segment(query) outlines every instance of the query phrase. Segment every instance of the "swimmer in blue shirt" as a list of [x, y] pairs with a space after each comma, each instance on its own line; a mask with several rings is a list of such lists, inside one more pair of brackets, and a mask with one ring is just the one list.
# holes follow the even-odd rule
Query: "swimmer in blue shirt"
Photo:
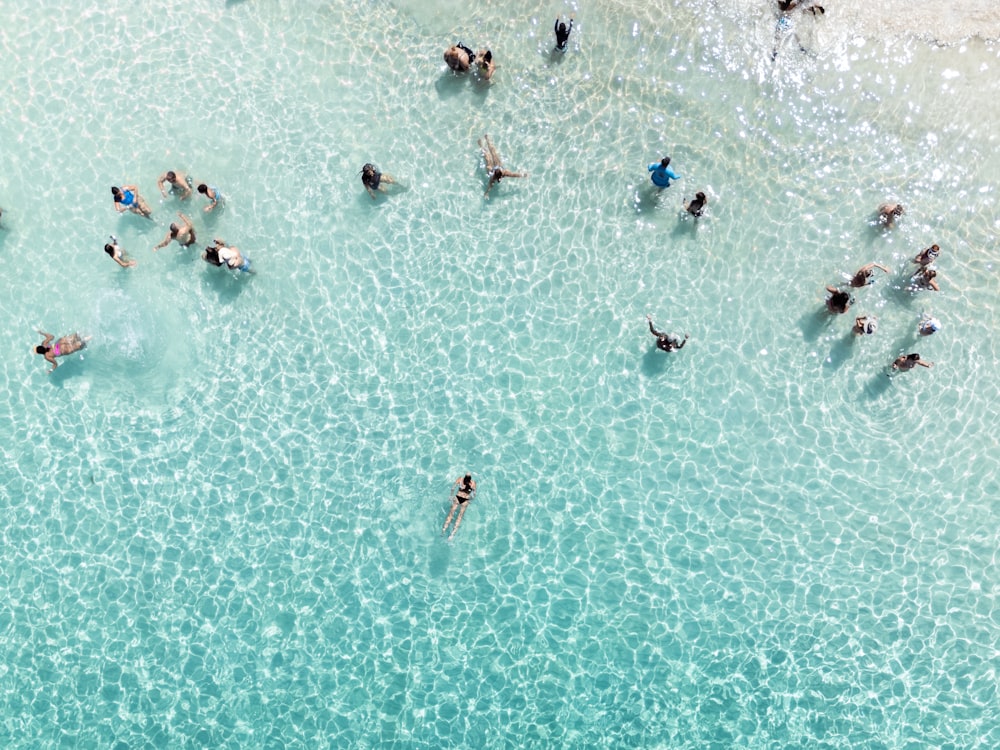
[[673, 172], [669, 167], [671, 161], [670, 157], [664, 157], [659, 163], [655, 163], [648, 165], [648, 171], [651, 172], [651, 179], [654, 185], [661, 189], [669, 187], [671, 179], [676, 180], [682, 178]]

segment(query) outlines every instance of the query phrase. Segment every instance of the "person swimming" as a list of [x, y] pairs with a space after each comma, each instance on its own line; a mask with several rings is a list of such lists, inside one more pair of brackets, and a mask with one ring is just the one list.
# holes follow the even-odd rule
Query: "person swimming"
[[518, 178], [527, 177], [528, 173], [520, 173], [512, 172], [504, 168], [498, 153], [491, 141], [488, 134], [484, 134], [484, 138], [477, 142], [481, 149], [485, 163], [486, 169], [489, 176], [489, 183], [483, 197], [488, 199], [488, 195], [494, 184], [499, 183], [502, 178], [507, 177], [514, 177]]
[[926, 362], [921, 359], [919, 353], [912, 353], [899, 356], [891, 365], [891, 370], [902, 371], [907, 371], [911, 370], [917, 365], [929, 368], [933, 366], [934, 362]]
[[916, 290], [927, 290], [940, 291], [939, 285], [936, 279], [937, 270], [924, 266], [911, 277], [911, 286]]
[[554, 26], [554, 32], [556, 39], [556, 50], [563, 52], [566, 51], [568, 41], [573, 27], [574, 19], [573, 13], [569, 17], [569, 25], [563, 23], [560, 17], [556, 18]]
[[111, 242], [104, 245], [104, 251], [120, 266], [124, 268], [134, 267], [137, 265], [137, 261], [127, 258], [126, 254], [117, 243], [117, 239], [112, 235], [110, 238]]
[[671, 161], [670, 157], [663, 157], [659, 163], [653, 163], [648, 165], [648, 170], [651, 174], [651, 180], [655, 186], [661, 189], [669, 187], [671, 179], [676, 180], [682, 178], [673, 172], [669, 167]]
[[689, 338], [689, 334], [685, 333], [683, 341], [674, 335], [658, 331], [654, 326], [651, 315], [647, 314], [646, 318], [650, 332], [656, 337], [656, 346], [660, 349], [666, 352], [671, 352], [679, 350], [683, 348]]
[[67, 356], [83, 349], [91, 339], [89, 337], [83, 338], [77, 333], [62, 337], [51, 346], [50, 342], [54, 339], [54, 335], [40, 330], [37, 332], [44, 337], [43, 343], [34, 348], [35, 353], [43, 356], [52, 366], [48, 373], [53, 372], [57, 367], [56, 358]]

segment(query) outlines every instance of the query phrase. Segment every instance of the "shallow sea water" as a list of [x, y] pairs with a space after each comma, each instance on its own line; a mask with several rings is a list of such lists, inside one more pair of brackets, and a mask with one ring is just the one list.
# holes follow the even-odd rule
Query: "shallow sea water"
[[[789, 41], [771, 64], [774, 20], [769, 4], [600, 3], [580, 10], [568, 54], [551, 54], [553, 4], [435, 2], [111, 2], [10, 9], [0, 34], [3, 168], [0, 172], [3, 382], [8, 393], [0, 488], [0, 745], [21, 748], [605, 747], [682, 748], [997, 747], [997, 682], [1000, 611], [998, 544], [997, 304], [997, 45], [977, 39], [944, 47], [902, 36], [878, 40], [838, 8], [796, 27], [807, 55]], [[150, 252], [179, 208], [193, 217], [201, 241], [223, 236], [252, 257], [257, 275], [239, 279], [174, 246]], [[878, 334], [855, 341], [848, 317], [823, 313], [824, 287], [872, 260], [890, 267], [851, 309], [879, 316]], [[494, 49], [500, 66], [491, 87], [446, 73], [440, 52], [455, 39]], [[156, 193], [155, 177], [172, 167], [219, 186], [228, 201], [217, 214]], [[47, 376], [34, 329], [93, 335], [91, 346]], [[440, 538], [452, 480], [469, 469], [480, 489], [453, 543]], [[477, 139], [488, 131], [508, 166], [531, 176], [502, 182], [486, 202]], [[908, 291], [910, 258], [933, 241], [941, 245], [940, 293]], [[154, 221], [114, 214], [108, 187], [135, 182], [154, 208]], [[403, 187], [372, 202], [357, 175], [366, 160], [395, 175]], [[659, 195], [650, 189], [644, 165], [667, 153], [683, 179]], [[662, 328], [692, 334], [683, 352], [663, 355], [644, 326], [648, 311]], [[901, 199], [908, 211], [893, 232], [873, 227], [872, 210], [885, 199]], [[914, 349], [936, 367], [887, 378], [886, 364]], [[122, 271], [100, 249], [112, 232], [140, 265]], [[679, 217], [682, 199], [708, 192], [710, 214], [697, 223]], [[943, 331], [918, 342], [915, 329], [923, 310], [942, 319]]]

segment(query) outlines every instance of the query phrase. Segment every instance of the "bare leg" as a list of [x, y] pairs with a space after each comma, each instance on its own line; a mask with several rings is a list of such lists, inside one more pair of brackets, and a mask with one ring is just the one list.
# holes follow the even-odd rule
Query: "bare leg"
[[448, 516], [442, 529], [442, 535], [445, 534], [459, 504], [457, 498], [453, 498], [453, 502]]
[[463, 518], [465, 512], [469, 504], [469, 501], [461, 504], [461, 508], [458, 516], [456, 520], [455, 525], [451, 534], [449, 537], [449, 542], [453, 539], [459, 528]]

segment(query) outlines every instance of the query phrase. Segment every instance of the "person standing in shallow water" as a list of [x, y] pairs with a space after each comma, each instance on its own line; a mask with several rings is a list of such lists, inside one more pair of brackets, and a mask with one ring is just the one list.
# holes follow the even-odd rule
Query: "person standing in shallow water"
[[457, 518], [449, 540], [453, 539], [458, 530], [469, 504], [476, 494], [476, 483], [469, 472], [462, 477], [456, 478], [452, 488], [452, 503], [450, 511], [442, 529], [442, 535], [446, 533], [456, 511], [459, 510]]
[[834, 314], [841, 314], [846, 313], [850, 306], [854, 301], [849, 293], [831, 286], [827, 286], [826, 290], [831, 294], [826, 300], [827, 309]]
[[172, 241], [176, 241], [183, 247], [188, 247], [196, 242], [196, 237], [193, 225], [189, 218], [181, 212], [177, 213], [182, 222], [180, 226], [176, 223], [171, 223], [167, 234], [161, 242], [154, 246], [153, 251], [155, 252], [159, 249], [167, 246]]
[[151, 219], [151, 210], [146, 202], [139, 193], [138, 188], [133, 185], [125, 185], [120, 188], [116, 186], [111, 187], [115, 209], [118, 213], [123, 213], [127, 210], [144, 217]]
[[689, 334], [685, 333], [683, 341], [674, 335], [658, 331], [654, 326], [651, 315], [647, 314], [646, 318], [648, 323], [650, 333], [657, 337], [656, 346], [660, 349], [666, 352], [671, 352], [679, 350], [683, 348], [689, 338]]
[[376, 200], [376, 191], [385, 192], [385, 188], [381, 186], [382, 183], [391, 184], [395, 184], [394, 178], [390, 175], [379, 172], [375, 166], [370, 163], [364, 164], [361, 172], [361, 176], [363, 184], [373, 200]]
[[704, 192], [699, 191], [691, 201], [685, 203], [684, 207], [686, 211], [697, 219], [703, 215], [705, 206], [707, 205], [707, 198]]
[[182, 172], [179, 173], [171, 170], [164, 173], [157, 181], [157, 185], [163, 198], [167, 198], [167, 190], [166, 185], [170, 184], [170, 192], [180, 192], [180, 200], [186, 200], [192, 194], [191, 183], [191, 178]]
[[673, 172], [669, 167], [671, 161], [670, 157], [663, 157], [659, 163], [653, 163], [648, 165], [648, 170], [651, 174], [651, 180], [657, 188], [662, 189], [669, 187], [671, 179], [676, 180], [682, 178]]
[[202, 183], [197, 186], [197, 192], [205, 196], [211, 202], [203, 209], [206, 213], [210, 212], [216, 208], [221, 202], [223, 197], [221, 192], [218, 188]]
[[560, 16], [555, 19], [554, 31], [556, 39], [556, 50], [563, 52], [566, 51], [568, 40], [572, 30], [574, 21], [574, 14], [569, 15], [569, 25], [562, 22]]

